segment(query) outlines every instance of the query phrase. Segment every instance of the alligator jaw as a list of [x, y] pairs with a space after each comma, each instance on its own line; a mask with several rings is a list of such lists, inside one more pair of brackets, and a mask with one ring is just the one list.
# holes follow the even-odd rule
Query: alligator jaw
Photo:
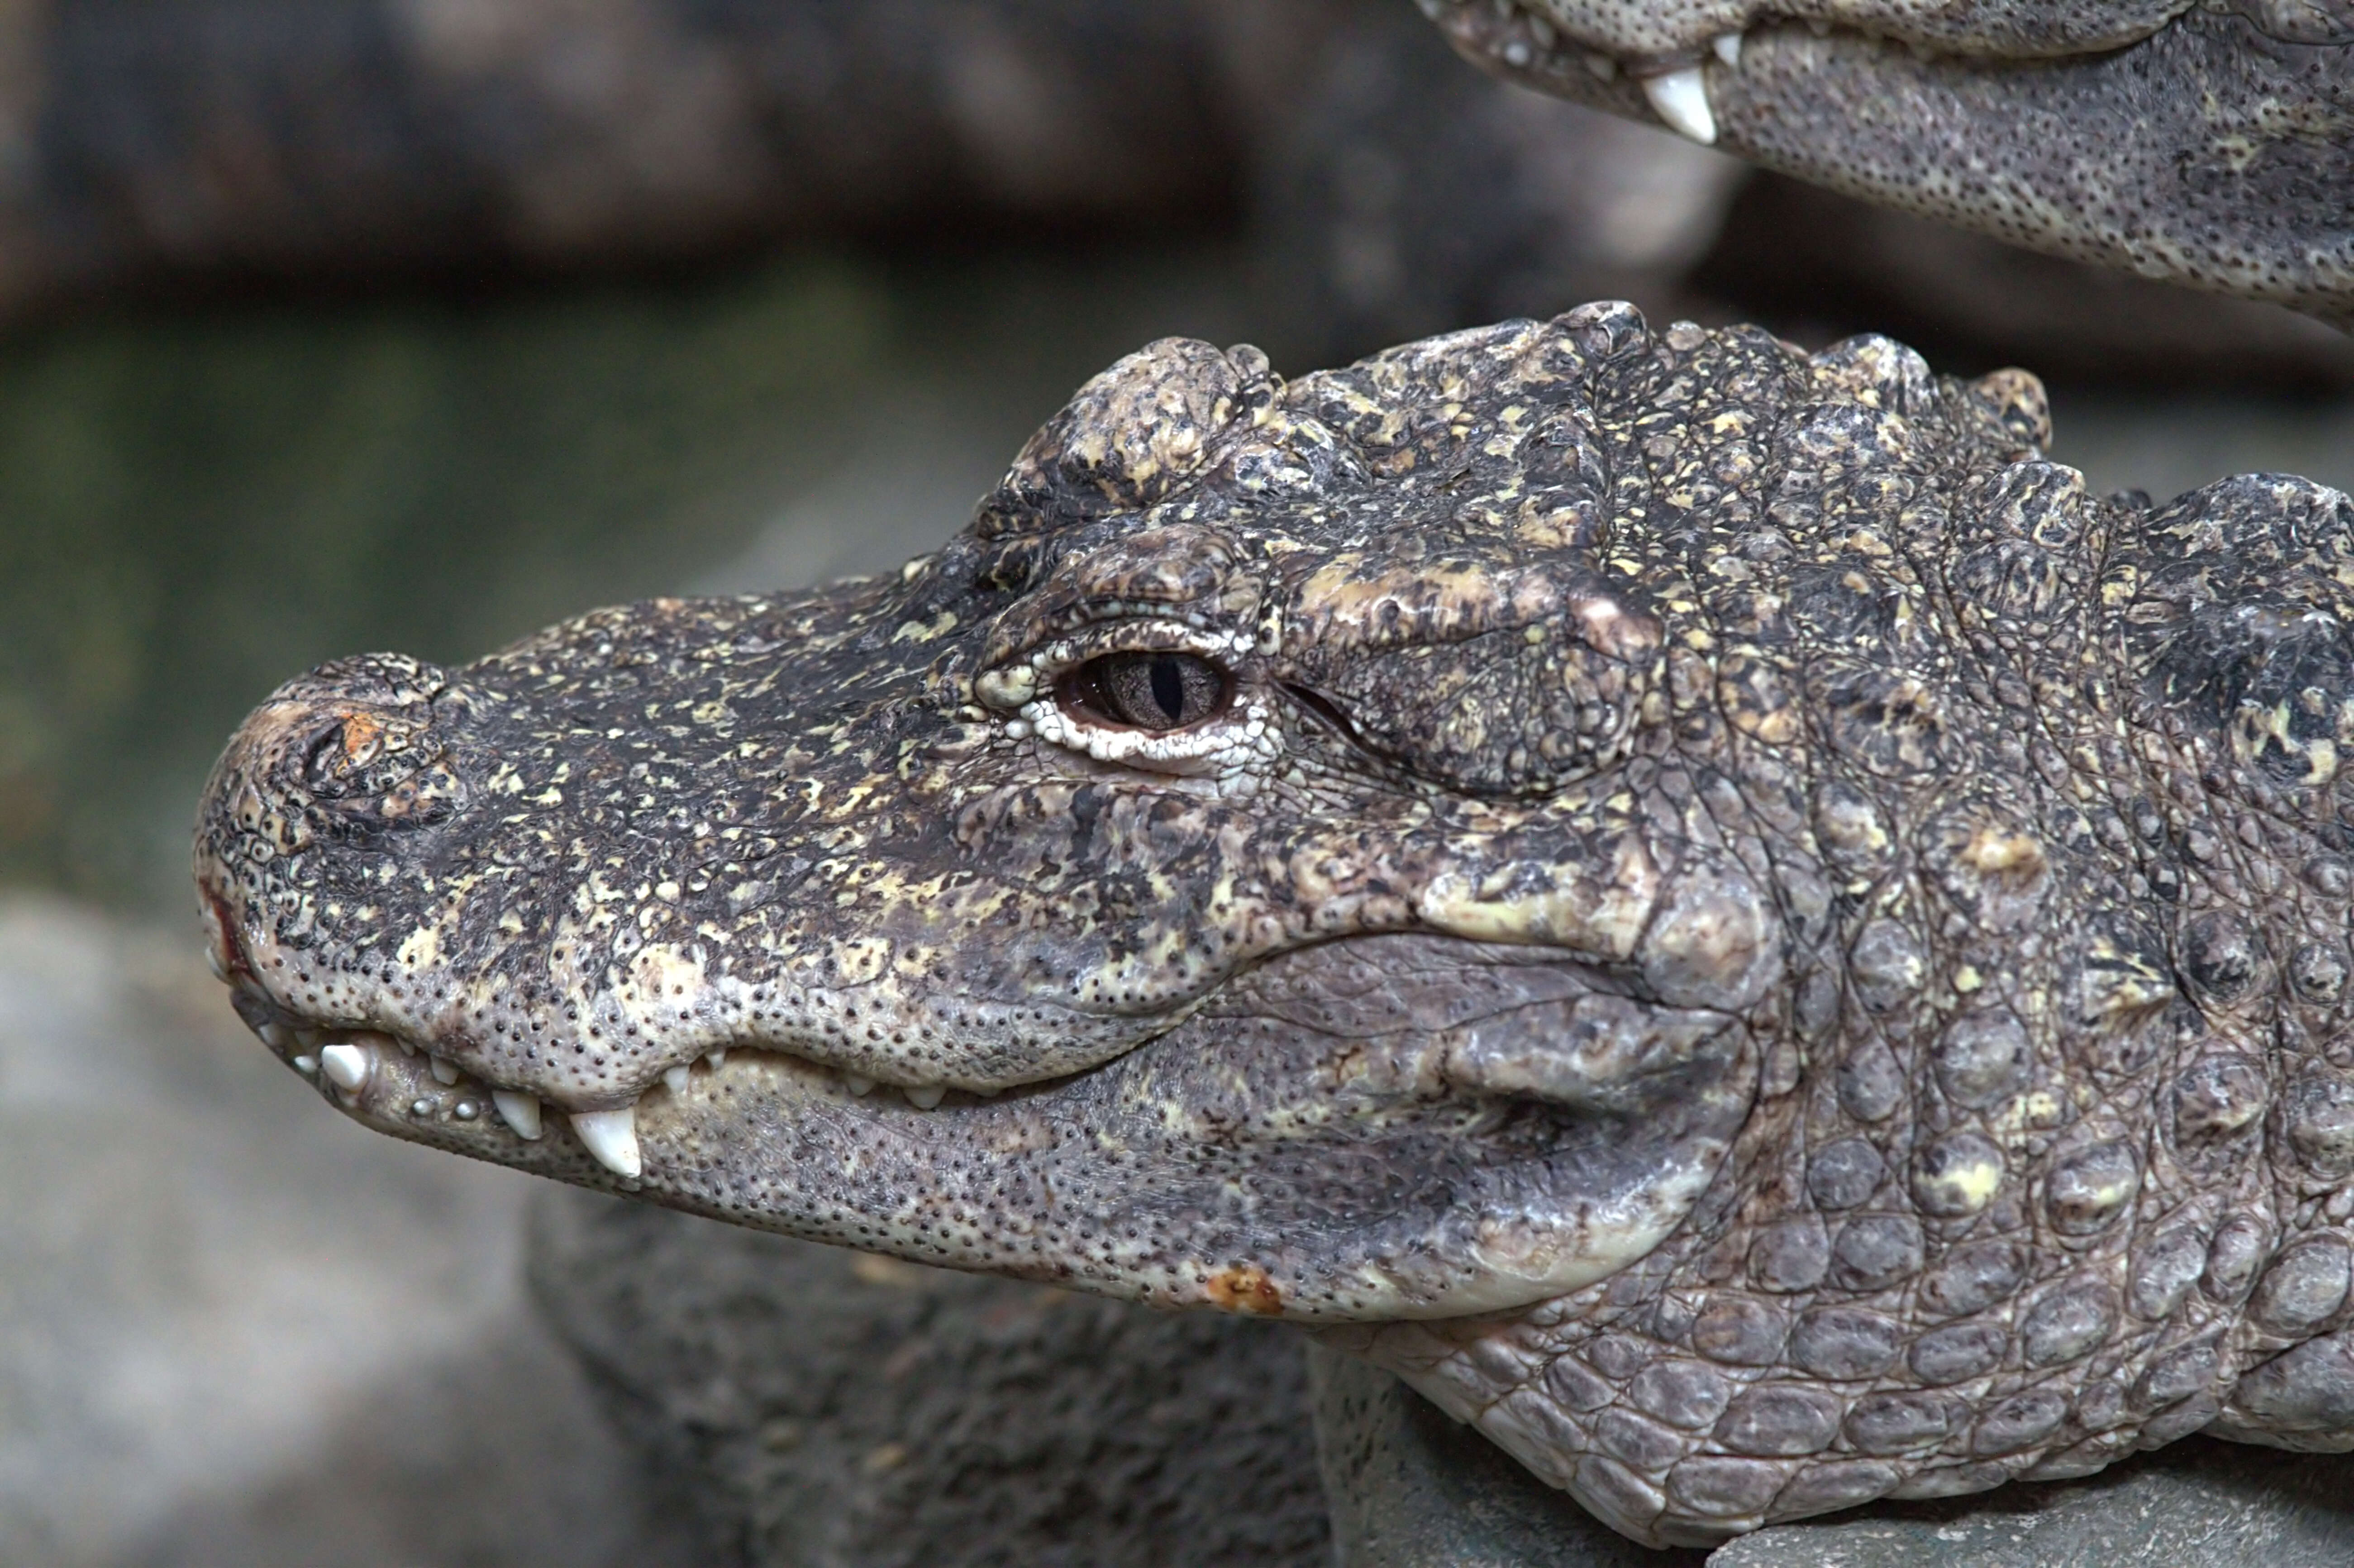
[[1570, 37], [1528, 0], [1512, 6], [1434, 2], [1428, 7], [1458, 50], [1485, 70], [1528, 87], [1672, 129], [1773, 170], [2036, 249], [2202, 289], [2281, 303], [2343, 327], [2354, 320], [2354, 33], [2270, 37], [2245, 16], [2199, 10], [2067, 53], [2009, 53], [1960, 42], [1938, 51], [1842, 27], [1770, 23], [1647, 58], [1599, 52]]

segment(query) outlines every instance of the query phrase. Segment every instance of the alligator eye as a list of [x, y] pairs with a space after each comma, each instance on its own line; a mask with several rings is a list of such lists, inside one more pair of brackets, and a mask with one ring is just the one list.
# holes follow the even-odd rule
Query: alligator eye
[[1082, 665], [1061, 683], [1058, 698], [1066, 711], [1081, 719], [1150, 731], [1167, 731], [1195, 726], [1224, 712], [1231, 699], [1232, 683], [1227, 673], [1196, 655], [1168, 652], [1130, 652], [1107, 655]]

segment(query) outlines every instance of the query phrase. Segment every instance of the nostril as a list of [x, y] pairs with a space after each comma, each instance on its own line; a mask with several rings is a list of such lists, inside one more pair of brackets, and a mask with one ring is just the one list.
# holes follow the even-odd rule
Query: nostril
[[411, 773], [427, 758], [398, 756], [409, 751], [420, 726], [387, 721], [361, 711], [341, 714], [312, 741], [302, 758], [302, 775], [304, 785], [322, 798], [340, 798], [357, 793], [377, 794]]
[[[283, 687], [250, 718], [231, 755], [246, 758], [243, 769], [260, 822], [244, 822], [249, 832], [268, 830], [278, 818], [313, 830], [334, 837], [439, 821], [457, 806], [462, 789], [450, 751], [451, 715], [440, 710], [447, 704], [464, 705], [440, 670], [398, 655], [366, 655], [327, 663]], [[290, 853], [300, 846], [291, 842], [278, 846]]]
[[334, 783], [345, 770], [346, 747], [345, 744], [345, 724], [336, 723], [320, 735], [312, 744], [304, 757], [302, 770], [304, 781], [314, 789], [321, 789]]

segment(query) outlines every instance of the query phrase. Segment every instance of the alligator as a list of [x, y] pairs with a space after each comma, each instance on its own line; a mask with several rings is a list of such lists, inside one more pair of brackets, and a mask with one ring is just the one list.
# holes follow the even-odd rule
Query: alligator
[[2354, 328], [2354, 5], [2343, 0], [1965, 0], [1939, 5], [1851, 0], [1419, 0], [1463, 55], [1493, 74], [1543, 91], [1654, 122], [1788, 175], [2029, 248], [2213, 291], [2274, 302]]
[[335, 661], [278, 689], [229, 741], [202, 802], [194, 862], [213, 961], [257, 1034], [346, 1116], [396, 1137], [759, 1228], [1147, 1302], [1278, 1316], [1392, 1371], [1637, 1541], [1694, 1544], [1850, 1505], [2080, 1475], [2194, 1432], [2296, 1449], [2354, 1448], [2354, 502], [2301, 478], [2241, 475], [2158, 504], [2049, 461], [2045, 395], [2023, 371], [1955, 380], [1882, 336], [1808, 354], [1755, 328], [1654, 327], [1623, 303], [1443, 335], [1288, 381], [1256, 349], [1164, 339], [1100, 374], [1034, 437], [955, 539], [897, 571], [809, 591], [599, 609], [457, 669], [387, 653]]

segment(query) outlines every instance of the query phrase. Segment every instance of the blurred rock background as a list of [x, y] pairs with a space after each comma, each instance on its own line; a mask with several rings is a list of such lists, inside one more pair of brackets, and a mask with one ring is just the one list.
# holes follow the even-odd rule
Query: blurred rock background
[[1320, 1562], [1324, 1549], [1297, 1359], [1279, 1338], [887, 1265], [571, 1197], [542, 1205], [526, 1255], [530, 1182], [376, 1139], [324, 1114], [244, 1041], [197, 958], [185, 889], [186, 821], [215, 747], [275, 682], [328, 656], [387, 646], [458, 661], [586, 605], [649, 593], [781, 587], [891, 565], [950, 533], [1026, 433], [1094, 368], [1166, 332], [1259, 343], [1299, 369], [1424, 333], [1617, 294], [1660, 316], [1760, 320], [1807, 344], [1886, 329], [1958, 373], [2023, 362], [2052, 382], [2060, 457], [2104, 486], [2169, 493], [2234, 470], [2277, 467], [2354, 486], [2354, 348], [2301, 318], [2034, 258], [1759, 175], [1659, 132], [1496, 86], [1458, 63], [1405, 0], [8, 0], [0, 5], [0, 1564], [65, 1565], [1029, 1563]]

